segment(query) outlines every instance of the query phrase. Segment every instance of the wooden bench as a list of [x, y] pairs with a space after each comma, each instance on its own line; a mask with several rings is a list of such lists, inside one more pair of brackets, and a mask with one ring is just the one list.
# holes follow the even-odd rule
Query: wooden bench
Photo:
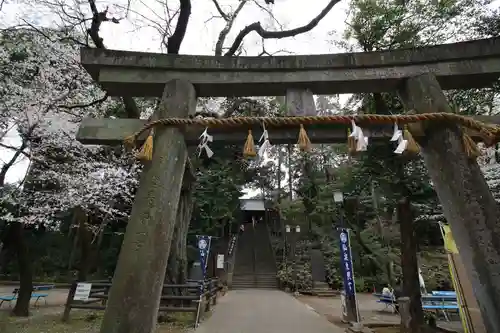
[[[45, 304], [47, 304], [46, 296], [47, 298], [48, 294], [44, 293], [36, 293], [36, 291], [47, 291], [52, 289], [56, 286], [52, 285], [42, 285], [38, 286], [33, 286], [31, 297], [36, 299], [34, 304], [35, 306], [37, 305], [39, 300], [42, 299], [44, 300]], [[13, 291], [13, 295], [4, 296], [0, 296], [0, 307], [2, 306], [4, 302], [8, 302], [9, 303], [9, 307], [11, 307], [13, 301], [17, 300], [19, 291], [20, 288], [15, 288]]]
[[441, 312], [446, 320], [449, 321], [448, 311], [458, 312], [459, 308], [457, 301], [457, 297], [455, 292], [451, 291], [434, 291], [428, 295], [422, 295], [422, 306], [424, 310], [429, 311]]
[[[421, 296], [422, 302], [422, 306], [423, 310], [429, 311], [433, 311], [442, 313], [445, 319], [449, 322], [448, 312], [453, 311], [458, 311], [459, 307], [457, 302], [456, 293], [451, 291], [434, 291], [430, 294]], [[390, 308], [393, 313], [398, 313], [398, 306], [397, 301], [394, 296], [379, 294], [381, 293], [374, 293], [373, 296], [378, 298], [377, 302], [385, 305], [384, 310]]]
[[378, 293], [374, 293], [373, 296], [377, 298], [378, 298], [377, 303], [384, 304], [385, 306], [386, 307], [382, 310], [391, 309], [393, 313], [398, 313], [398, 309], [397, 302], [394, 296], [380, 294]]

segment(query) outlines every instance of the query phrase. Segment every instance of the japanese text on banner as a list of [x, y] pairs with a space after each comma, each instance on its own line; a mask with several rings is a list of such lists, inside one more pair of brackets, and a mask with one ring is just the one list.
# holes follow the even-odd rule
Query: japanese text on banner
[[347, 296], [351, 296], [354, 295], [355, 291], [354, 275], [353, 271], [350, 245], [349, 238], [349, 231], [343, 228], [340, 232], [340, 249], [341, 263], [343, 274], [344, 285], [345, 291]]

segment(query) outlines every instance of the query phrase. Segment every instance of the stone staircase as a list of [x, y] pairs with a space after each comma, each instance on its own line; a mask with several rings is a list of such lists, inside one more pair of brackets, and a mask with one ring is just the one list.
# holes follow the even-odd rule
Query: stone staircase
[[232, 281], [232, 289], [254, 288], [265, 289], [273, 289], [277, 288], [276, 269], [268, 232], [265, 224], [262, 222], [256, 224], [254, 229], [251, 224], [247, 224], [244, 232], [240, 235], [238, 243], [234, 273]]
[[314, 296], [319, 297], [336, 297], [341, 293], [337, 290], [334, 290], [330, 288], [326, 282], [321, 282], [315, 281], [314, 283], [313, 281], [314, 287], [312, 290], [302, 291], [300, 291], [301, 294]]

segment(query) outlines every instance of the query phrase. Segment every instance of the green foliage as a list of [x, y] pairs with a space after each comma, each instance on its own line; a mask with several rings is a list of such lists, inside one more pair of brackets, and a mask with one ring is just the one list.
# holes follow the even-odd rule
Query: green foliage
[[[310, 247], [320, 247], [324, 254], [328, 281], [334, 288], [342, 285], [339, 263], [338, 242], [332, 227], [339, 223], [339, 211], [332, 199], [334, 191], [342, 191], [345, 197], [358, 197], [358, 204], [347, 213], [344, 219], [352, 231], [351, 239], [357, 287], [358, 291], [371, 291], [374, 286], [380, 287], [388, 283], [390, 276], [400, 274], [399, 227], [394, 215], [395, 203], [402, 197], [408, 197], [414, 205], [415, 231], [421, 247], [430, 245], [439, 247], [420, 252], [420, 265], [431, 289], [449, 281], [449, 273], [446, 268], [446, 259], [440, 255], [442, 240], [435, 221], [443, 219], [437, 198], [422, 159], [412, 159], [394, 154], [395, 146], [388, 145], [370, 145], [368, 150], [352, 160], [346, 159], [344, 146], [315, 147], [307, 159], [295, 152], [288, 156], [294, 190], [300, 200], [282, 200], [279, 206], [284, 223], [293, 224], [306, 220], [312, 225], [307, 237]], [[491, 1], [460, 0], [431, 2], [422, 0], [399, 1], [395, 0], [352, 0], [350, 4], [346, 28], [342, 40], [333, 42], [347, 50], [377, 51], [416, 47], [480, 37], [495, 32], [498, 13], [488, 11], [487, 6]], [[340, 109], [345, 114], [358, 113], [398, 114], [406, 111], [395, 93], [391, 93], [377, 94], [361, 94], [351, 97], [346, 107], [342, 108], [333, 98], [321, 97], [318, 102], [322, 109], [319, 113], [328, 114]], [[486, 89], [475, 89], [447, 92], [454, 109], [463, 114], [494, 114], [498, 104], [498, 84]], [[289, 272], [282, 270], [279, 276], [291, 283]], [[480, 22], [488, 22], [488, 28], [478, 29]], [[305, 272], [307, 261], [298, 264]], [[282, 254], [283, 249], [276, 244], [276, 252]], [[296, 283], [307, 284], [305, 279]]]
[[487, 0], [460, 0], [442, 1], [412, 0], [403, 2], [398, 0], [352, 0], [349, 10], [348, 27], [344, 32], [345, 46], [352, 42], [364, 51], [384, 50], [419, 46], [433, 44], [437, 44], [453, 40], [464, 40], [476, 37], [473, 27], [477, 26], [480, 15], [484, 13], [487, 5], [493, 1]]
[[241, 217], [239, 207], [240, 203], [238, 198], [242, 195], [241, 188], [244, 183], [244, 176], [242, 170], [236, 165], [230, 161], [214, 158], [214, 160], [209, 166], [198, 171], [194, 194], [195, 200], [195, 204], [190, 231], [193, 235], [200, 233], [212, 235], [222, 236], [224, 228], [230, 227], [233, 223], [238, 223]]

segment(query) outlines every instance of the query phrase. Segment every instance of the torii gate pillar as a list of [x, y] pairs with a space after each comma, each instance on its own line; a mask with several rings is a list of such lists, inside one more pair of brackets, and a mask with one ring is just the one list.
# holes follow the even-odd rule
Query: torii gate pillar
[[[127, 227], [114, 276], [100, 333], [153, 333], [157, 323], [157, 317], [172, 237], [176, 220], [178, 205], [187, 157], [188, 153], [182, 133], [176, 127], [155, 127], [153, 158], [144, 168]], [[157, 111], [157, 119], [169, 117], [186, 117], [195, 112], [196, 98], [194, 87], [186, 81], [173, 80], [166, 83], [160, 106]]]
[[[420, 143], [424, 160], [442, 206], [444, 214], [452, 230], [460, 255], [469, 274], [473, 289], [478, 302], [487, 333], [500, 333], [500, 209], [491, 192], [476, 161], [469, 159], [465, 153], [461, 137], [461, 130], [455, 126], [445, 128], [441, 125], [429, 125], [424, 129], [425, 136]], [[400, 89], [400, 96], [406, 108], [420, 113], [431, 112], [452, 112], [436, 78], [431, 72], [406, 79]]]

